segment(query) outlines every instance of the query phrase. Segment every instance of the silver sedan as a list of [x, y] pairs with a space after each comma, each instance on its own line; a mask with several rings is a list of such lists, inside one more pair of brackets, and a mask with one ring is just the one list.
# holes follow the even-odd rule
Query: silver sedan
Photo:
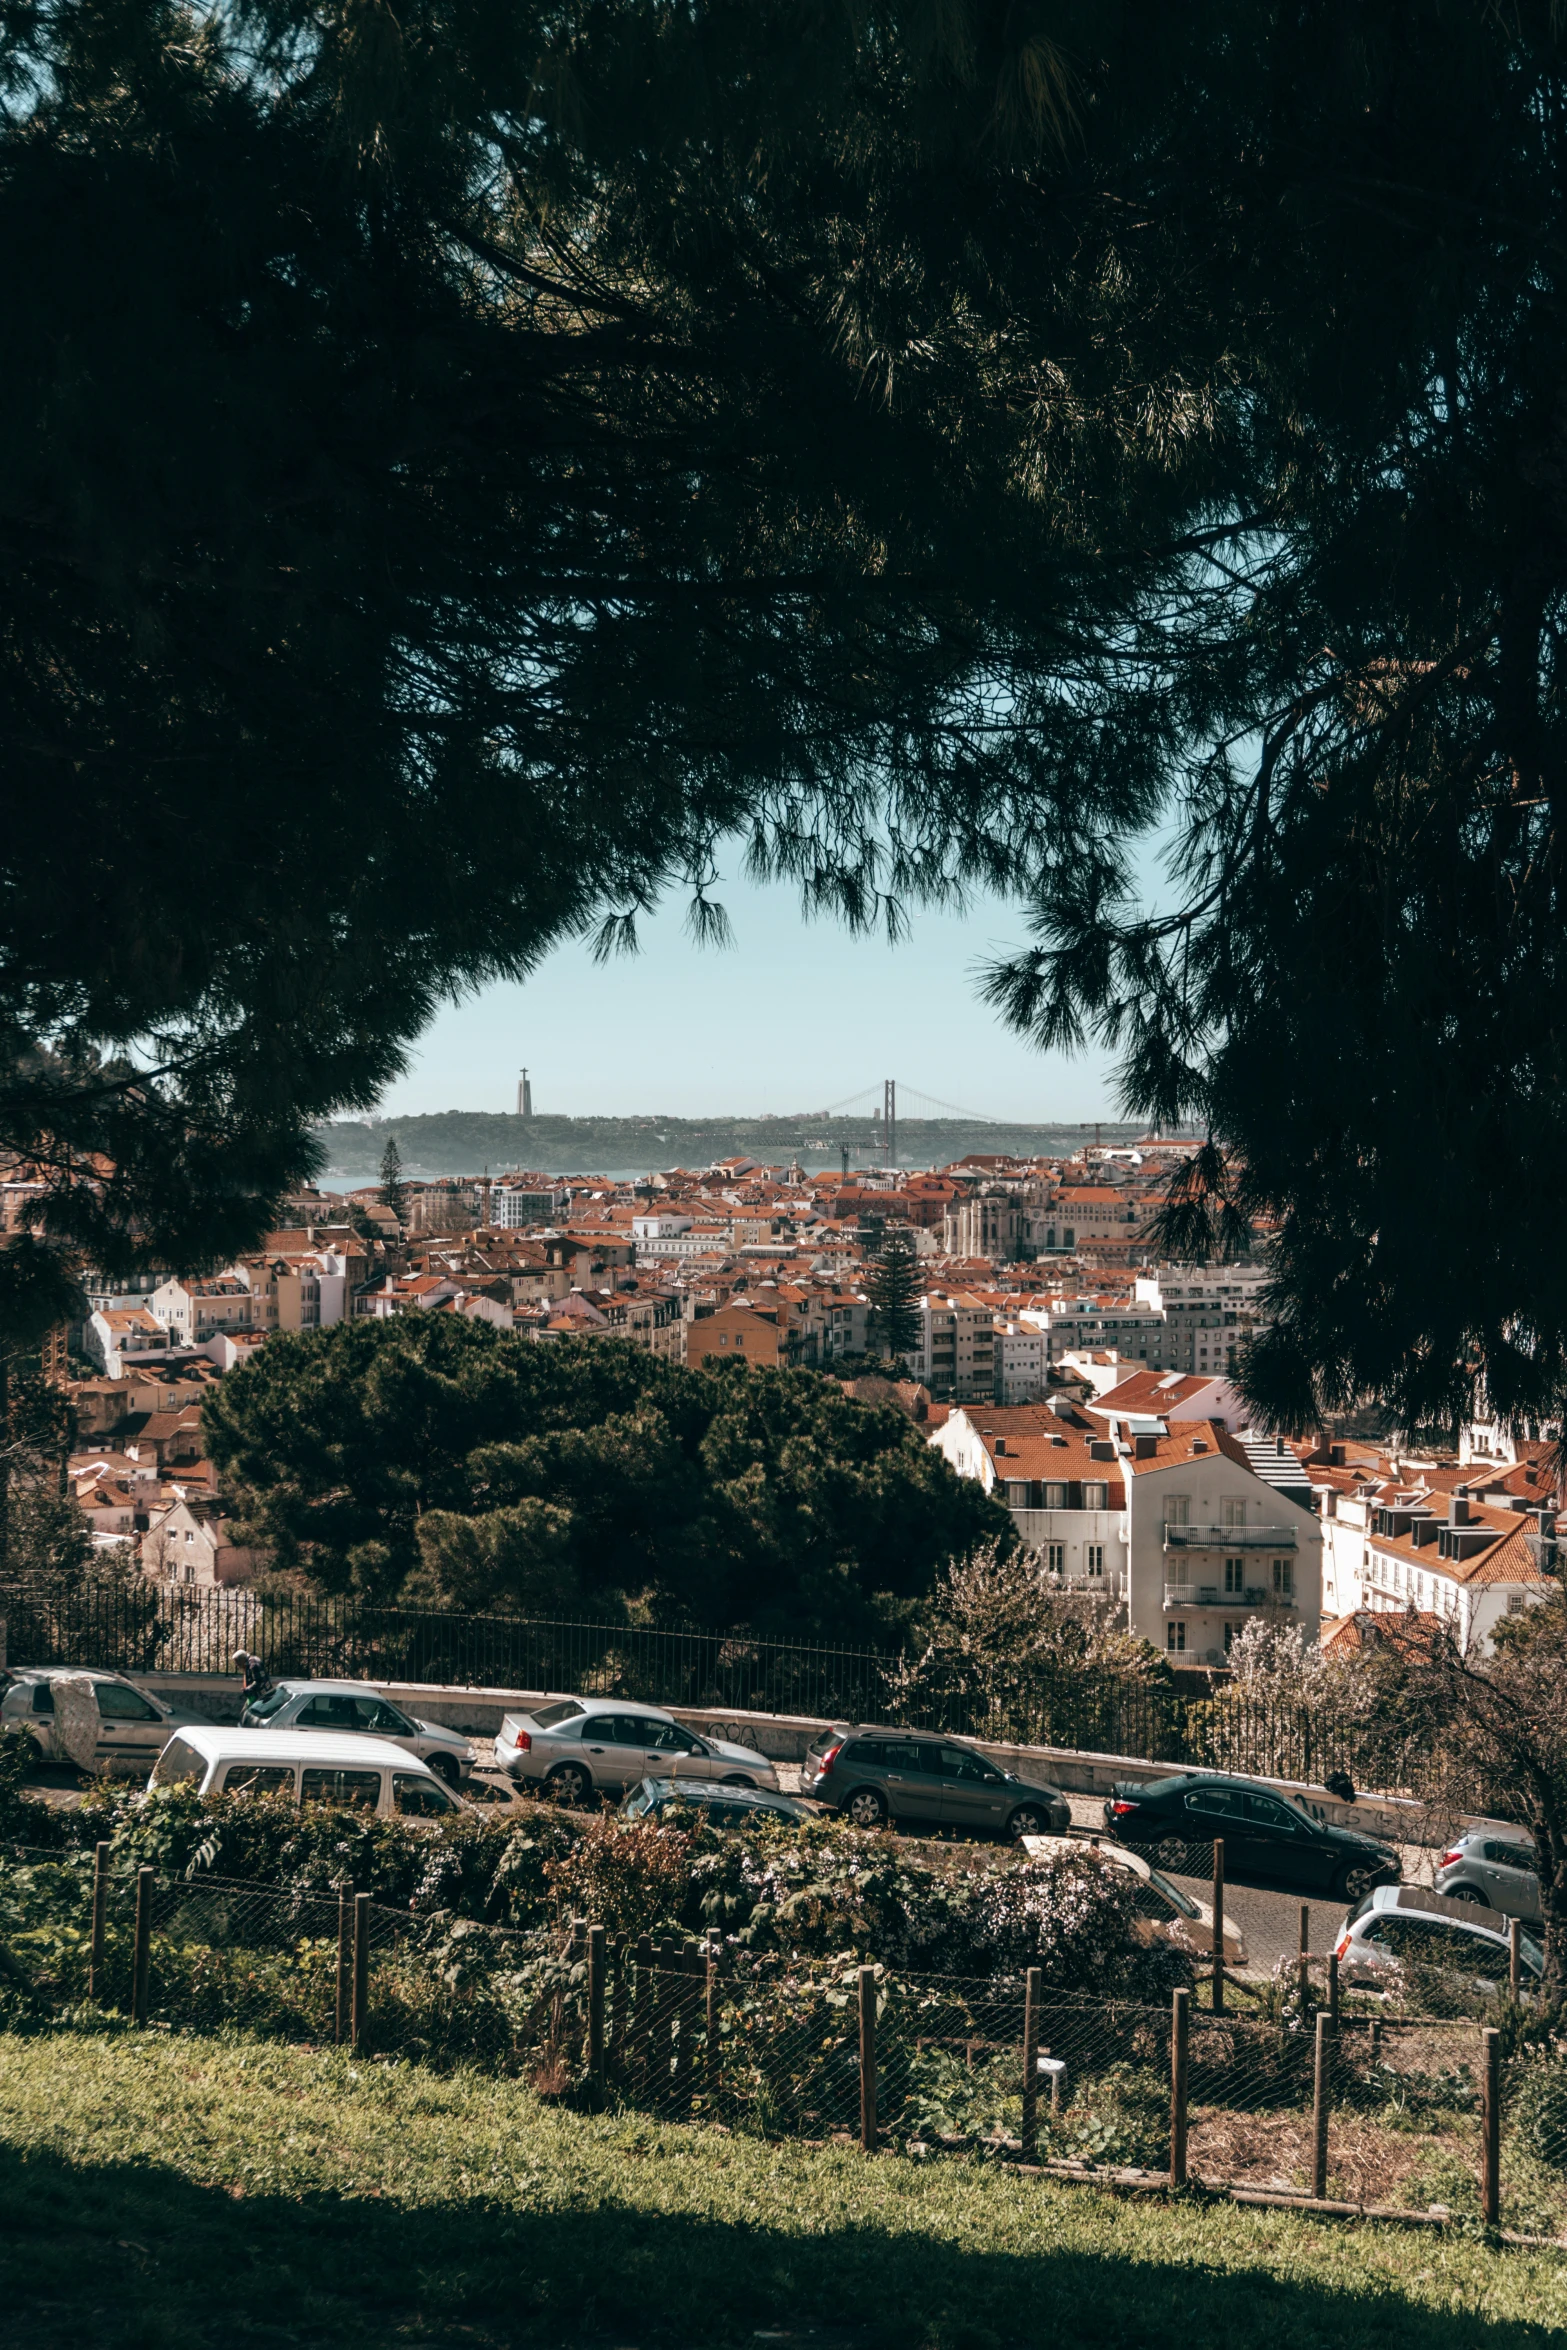
[[777, 1789], [778, 1779], [772, 1765], [755, 1750], [690, 1731], [664, 1709], [629, 1701], [564, 1696], [505, 1716], [494, 1748], [497, 1765], [520, 1783], [539, 1787], [559, 1802], [580, 1806], [604, 1792], [617, 1794], [648, 1776]]
[[268, 1694], [244, 1707], [240, 1726], [268, 1729], [317, 1730], [338, 1734], [362, 1734], [390, 1740], [418, 1756], [451, 1787], [470, 1775], [476, 1758], [475, 1749], [461, 1733], [441, 1724], [410, 1716], [361, 1681], [282, 1680]]

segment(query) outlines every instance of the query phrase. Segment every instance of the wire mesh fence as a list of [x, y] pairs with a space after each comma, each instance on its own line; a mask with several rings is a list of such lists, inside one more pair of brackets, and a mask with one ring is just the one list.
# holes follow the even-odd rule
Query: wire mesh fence
[[847, 2142], [924, 2159], [954, 2154], [1024, 2163], [1064, 2175], [1212, 2189], [1413, 2216], [1440, 2215], [1555, 2237], [1567, 2232], [1567, 2046], [1531, 2008], [1503, 1999], [1489, 2021], [1459, 2014], [1403, 2015], [1374, 2000], [1337, 2012], [1297, 1996], [1268, 2013], [1201, 2006], [1182, 1988], [1165, 2007], [1053, 1991], [1039, 1972], [1006, 1977], [899, 1974], [855, 1960], [801, 1963], [724, 1944], [608, 1933], [579, 1923], [526, 1934], [392, 1908], [351, 1890], [304, 1892], [134, 1866], [103, 1846], [95, 1852], [15, 1853], [0, 1862], [0, 2019], [14, 2027], [131, 2025], [197, 2033], [230, 2030], [385, 2058], [512, 2072], [545, 2098], [766, 2136]]

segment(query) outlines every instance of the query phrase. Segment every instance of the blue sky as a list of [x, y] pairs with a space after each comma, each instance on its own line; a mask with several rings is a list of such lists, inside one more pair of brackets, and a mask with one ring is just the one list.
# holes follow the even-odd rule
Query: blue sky
[[971, 1112], [1021, 1121], [1077, 1120], [1116, 1116], [1112, 1073], [1097, 1052], [1074, 1058], [1040, 1055], [1011, 1033], [977, 1000], [975, 965], [1023, 942], [1023, 922], [998, 899], [979, 900], [967, 914], [917, 912], [905, 943], [853, 937], [833, 920], [804, 920], [793, 890], [735, 879], [713, 892], [729, 912], [735, 943], [729, 950], [698, 946], [686, 931], [683, 904], [670, 900], [643, 929], [641, 953], [596, 966], [582, 943], [561, 947], [525, 983], [495, 985], [441, 1011], [415, 1047], [407, 1075], [386, 1092], [380, 1107], [392, 1113], [514, 1109], [517, 1069], [529, 1065], [538, 1113], [695, 1116], [821, 1109], [894, 1075], [906, 1114], [913, 1114], [912, 1088]]

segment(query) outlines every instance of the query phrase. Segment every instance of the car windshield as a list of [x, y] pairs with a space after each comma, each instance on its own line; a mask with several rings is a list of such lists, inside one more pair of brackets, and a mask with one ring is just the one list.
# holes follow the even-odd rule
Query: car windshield
[[581, 1703], [573, 1699], [562, 1699], [543, 1705], [525, 1717], [541, 1727], [548, 1728], [583, 1714], [587, 1710]]
[[285, 1685], [276, 1687], [264, 1696], [250, 1703], [248, 1710], [253, 1720], [266, 1720], [280, 1710], [296, 1693]]
[[1147, 1882], [1168, 1900], [1181, 1915], [1191, 1919], [1201, 1915], [1199, 1904], [1157, 1870], [1150, 1870]]
[[1137, 1797], [1158, 1800], [1178, 1793], [1188, 1782], [1184, 1774], [1149, 1781], [1135, 1787], [1133, 1791]]
[[166, 1745], [153, 1770], [152, 1777], [155, 1784], [162, 1786], [200, 1779], [207, 1769], [206, 1758], [182, 1738], [177, 1736]]

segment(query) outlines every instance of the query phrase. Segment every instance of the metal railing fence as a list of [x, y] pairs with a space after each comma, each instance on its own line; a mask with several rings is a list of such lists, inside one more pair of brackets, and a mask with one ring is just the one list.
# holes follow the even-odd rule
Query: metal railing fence
[[1011, 1685], [1003, 1658], [996, 1677], [934, 1691], [908, 1681], [908, 1658], [893, 1652], [782, 1642], [736, 1633], [373, 1606], [355, 1598], [192, 1588], [145, 1579], [90, 1579], [0, 1584], [4, 1664], [88, 1664], [133, 1673], [230, 1674], [236, 1650], [255, 1652], [273, 1676], [354, 1677], [439, 1685], [613, 1695], [722, 1714], [754, 1713], [893, 1723], [989, 1739], [1223, 1768], [1319, 1783], [1334, 1770], [1390, 1793], [1403, 1785], [1397, 1756], [1368, 1753], [1363, 1725], [1326, 1717], [1316, 1708], [1226, 1693], [1222, 1701], [1188, 1698], [1171, 1686], [1106, 1676], [1032, 1688]]

